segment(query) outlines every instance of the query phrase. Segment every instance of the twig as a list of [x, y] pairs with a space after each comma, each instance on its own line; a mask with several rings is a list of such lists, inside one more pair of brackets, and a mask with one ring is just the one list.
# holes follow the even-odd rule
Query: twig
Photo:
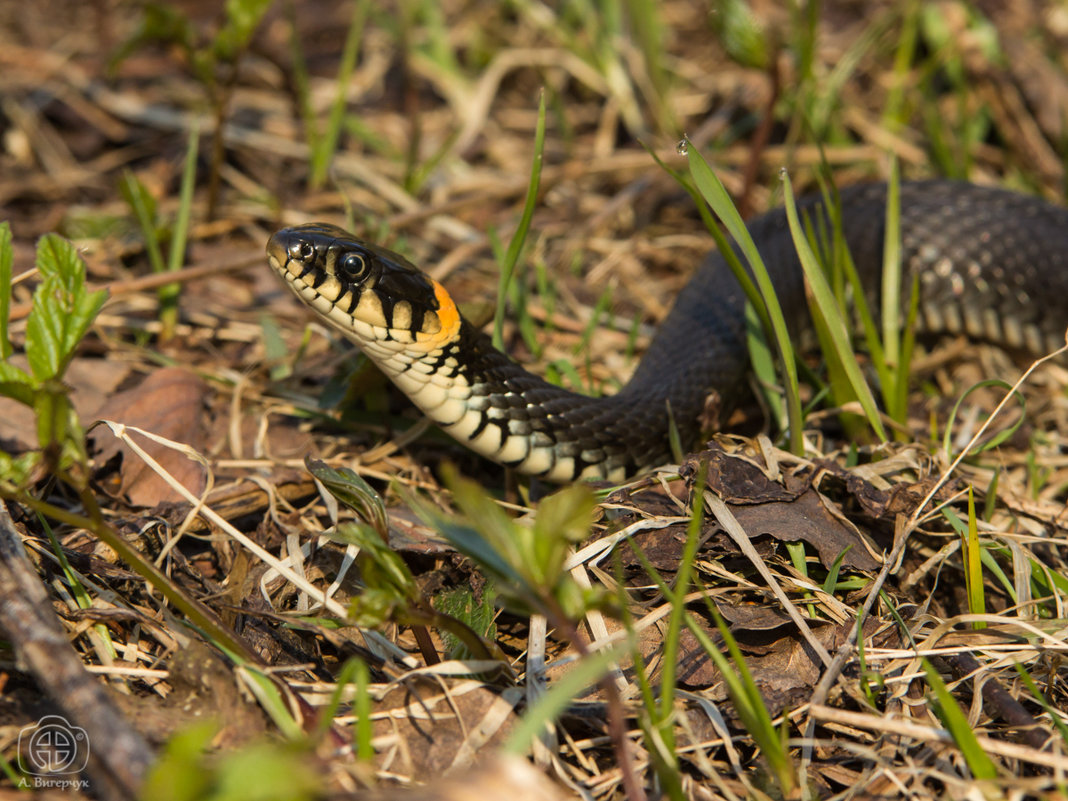
[[25, 552], [19, 535], [4, 503], [0, 500], [0, 624], [17, 652], [20, 663], [26, 665], [37, 682], [72, 722], [86, 730], [90, 747], [88, 767], [95, 793], [106, 799], [134, 799], [153, 759], [152, 750], [120, 713], [97, 678], [88, 672], [63, 632], [39, 577]]

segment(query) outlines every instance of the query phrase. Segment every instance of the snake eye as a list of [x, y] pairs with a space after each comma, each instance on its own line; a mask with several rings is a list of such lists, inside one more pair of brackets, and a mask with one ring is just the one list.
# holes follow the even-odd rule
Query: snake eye
[[339, 272], [347, 278], [351, 280], [361, 280], [367, 271], [367, 262], [363, 255], [355, 252], [349, 252], [342, 257], [338, 265]]
[[289, 245], [289, 255], [291, 259], [305, 262], [311, 260], [314, 255], [315, 251], [314, 247], [310, 241], [302, 240]]

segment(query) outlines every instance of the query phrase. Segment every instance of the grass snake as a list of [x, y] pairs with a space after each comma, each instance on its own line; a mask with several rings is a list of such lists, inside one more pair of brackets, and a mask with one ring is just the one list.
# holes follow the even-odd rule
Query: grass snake
[[[322, 318], [354, 341], [411, 400], [453, 438], [487, 458], [556, 483], [592, 477], [616, 480], [670, 460], [669, 427], [674, 420], [685, 446], [695, 443], [707, 399], [715, 392], [722, 409], [735, 403], [746, 386], [745, 297], [721, 255], [713, 251], [697, 269], [659, 329], [630, 381], [613, 397], [587, 397], [550, 384], [491, 346], [489, 338], [462, 317], [446, 289], [398, 254], [359, 239], [332, 224], [317, 223], [279, 230], [268, 240], [268, 260], [292, 290]], [[925, 332], [959, 333], [1036, 353], [1062, 346], [1068, 312], [1068, 210], [1031, 196], [964, 183], [936, 180], [901, 184], [902, 265], [906, 276], [918, 275], [920, 290], [918, 325]], [[886, 195], [885, 184], [858, 184], [840, 191], [843, 233], [866, 291], [873, 295], [881, 281]], [[796, 331], [806, 313], [805, 286], [782, 208], [752, 219], [748, 225]], [[798, 205], [811, 219], [824, 214], [819, 198], [807, 197]]]

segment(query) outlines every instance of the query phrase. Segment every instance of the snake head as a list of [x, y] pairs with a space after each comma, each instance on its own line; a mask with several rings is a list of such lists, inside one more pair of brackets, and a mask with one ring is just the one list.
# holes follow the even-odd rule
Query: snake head
[[455, 337], [460, 325], [460, 318], [454, 303], [443, 287], [398, 254], [361, 240], [343, 229], [326, 223], [313, 223], [277, 231], [268, 241], [267, 252], [269, 263], [286, 281], [288, 286], [325, 319], [363, 347], [376, 344], [389, 350], [397, 350], [393, 345], [433, 351]]

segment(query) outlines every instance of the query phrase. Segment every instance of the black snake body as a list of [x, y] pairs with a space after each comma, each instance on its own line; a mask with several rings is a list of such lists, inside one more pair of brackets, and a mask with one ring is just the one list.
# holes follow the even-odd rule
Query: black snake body
[[[443, 429], [486, 457], [555, 482], [596, 476], [614, 480], [669, 460], [668, 423], [673, 419], [686, 446], [695, 442], [705, 401], [715, 391], [722, 407], [730, 407], [744, 387], [748, 358], [745, 342], [744, 294], [719, 253], [710, 253], [679, 296], [630, 381], [614, 396], [592, 399], [549, 384], [491, 347], [488, 338], [460, 317], [446, 291], [398, 255], [359, 240], [336, 226], [316, 224], [278, 231], [268, 243], [269, 261], [299, 296], [353, 340]], [[902, 258], [907, 276], [920, 276], [919, 324], [924, 331], [962, 333], [1038, 353], [1063, 345], [1068, 312], [1068, 210], [1033, 197], [1002, 190], [946, 181], [906, 182], [901, 187]], [[883, 184], [861, 184], [841, 191], [843, 232], [866, 290], [874, 293], [881, 276], [886, 190]], [[803, 279], [783, 210], [777, 208], [747, 224], [774, 281], [780, 302], [798, 324], [805, 308]], [[818, 199], [807, 198], [798, 205], [812, 217], [823, 212]]]

